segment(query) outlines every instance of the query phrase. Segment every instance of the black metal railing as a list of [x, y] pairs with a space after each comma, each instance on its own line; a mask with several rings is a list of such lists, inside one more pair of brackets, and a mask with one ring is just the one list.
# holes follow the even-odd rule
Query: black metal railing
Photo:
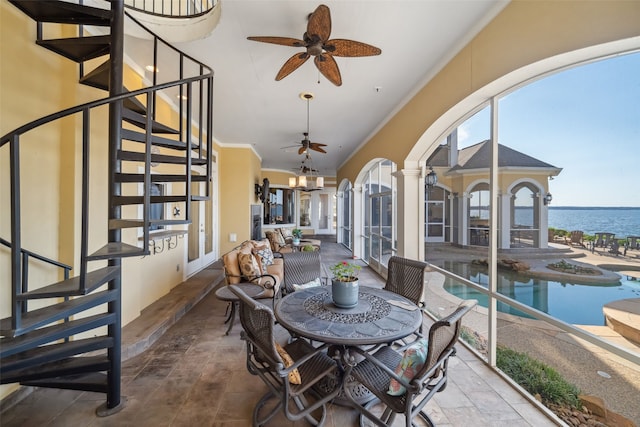
[[125, 0], [125, 7], [158, 16], [182, 18], [191, 17], [196, 17], [207, 13], [217, 5], [218, 0]]

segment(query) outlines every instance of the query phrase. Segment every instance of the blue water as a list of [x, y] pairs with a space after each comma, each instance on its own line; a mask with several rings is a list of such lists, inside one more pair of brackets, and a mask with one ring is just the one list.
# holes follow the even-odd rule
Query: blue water
[[[623, 276], [619, 283], [609, 284], [573, 284], [554, 281], [528, 278], [513, 272], [499, 271], [498, 292], [515, 300], [571, 324], [594, 325], [605, 325], [602, 306], [611, 301], [629, 298], [640, 298], [640, 281], [628, 280]], [[488, 276], [485, 268], [460, 262], [445, 262], [444, 268], [483, 286], [488, 287]], [[465, 299], [477, 299], [480, 305], [487, 307], [488, 296], [447, 278], [443, 288], [455, 296]], [[529, 316], [505, 304], [498, 302], [498, 311], [525, 317]]]
[[628, 208], [576, 207], [558, 207], [550, 206], [548, 223], [550, 227], [562, 229], [567, 231], [580, 230], [589, 235], [593, 235], [597, 232], [606, 232], [615, 233], [617, 238], [624, 238], [631, 235], [640, 236], [640, 207]]

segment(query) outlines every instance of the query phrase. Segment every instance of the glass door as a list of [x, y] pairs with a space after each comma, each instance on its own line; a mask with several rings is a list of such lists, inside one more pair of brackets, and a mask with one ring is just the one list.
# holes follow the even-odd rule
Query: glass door
[[[192, 201], [190, 207], [192, 220], [188, 227], [188, 241], [186, 271], [186, 275], [190, 276], [201, 270], [216, 260], [218, 256], [217, 238], [216, 240], [218, 222], [217, 217], [217, 191], [213, 190], [217, 188], [217, 176], [214, 159], [212, 166], [212, 180], [210, 183], [202, 182], [192, 182], [192, 194], [205, 194], [205, 185], [210, 185], [209, 190], [210, 198], [206, 201]], [[205, 175], [206, 171], [200, 167], [193, 167], [193, 171], [194, 175]]]

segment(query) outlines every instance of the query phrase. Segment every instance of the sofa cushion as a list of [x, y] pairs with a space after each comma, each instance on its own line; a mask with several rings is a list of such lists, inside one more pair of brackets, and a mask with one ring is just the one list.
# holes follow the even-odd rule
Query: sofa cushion
[[223, 256], [223, 262], [225, 270], [225, 274], [226, 278], [228, 284], [236, 284], [242, 282], [240, 277], [241, 273], [238, 260], [238, 250], [232, 250]]
[[285, 242], [288, 240], [286, 239], [293, 239], [293, 235], [292, 233], [293, 229], [288, 227], [282, 227], [278, 229], [275, 231], [279, 231], [281, 234]]

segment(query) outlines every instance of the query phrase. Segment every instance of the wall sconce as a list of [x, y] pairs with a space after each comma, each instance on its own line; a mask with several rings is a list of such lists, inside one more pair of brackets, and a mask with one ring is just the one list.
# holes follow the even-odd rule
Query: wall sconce
[[549, 205], [551, 203], [552, 199], [552, 195], [551, 193], [547, 193], [543, 198], [543, 201], [544, 205]]
[[437, 184], [437, 176], [435, 172], [433, 170], [431, 166], [429, 166], [429, 168], [430, 172], [425, 176], [425, 184], [430, 188]]

